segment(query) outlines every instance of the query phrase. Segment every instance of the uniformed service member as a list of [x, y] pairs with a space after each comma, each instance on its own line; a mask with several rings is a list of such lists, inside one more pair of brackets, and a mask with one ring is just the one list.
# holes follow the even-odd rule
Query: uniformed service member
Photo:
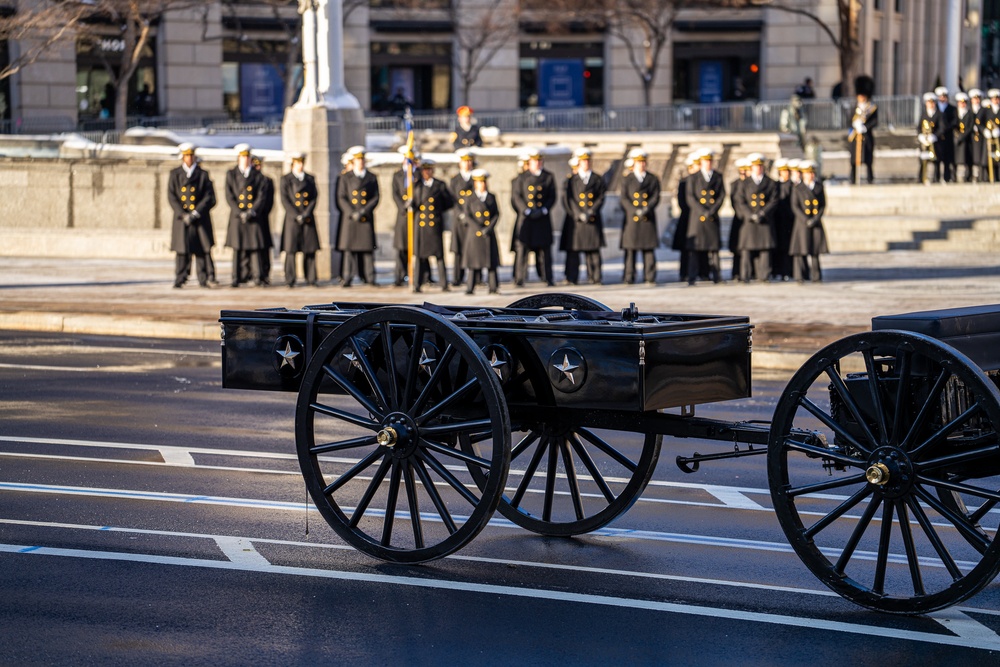
[[930, 177], [936, 184], [940, 179], [941, 151], [942, 140], [947, 128], [937, 104], [935, 93], [928, 92], [923, 95], [924, 108], [917, 125], [917, 138], [921, 148], [918, 182], [927, 182]]
[[214, 187], [207, 173], [198, 163], [195, 146], [190, 143], [183, 143], [178, 146], [182, 165], [170, 171], [168, 179], [168, 201], [174, 213], [171, 237], [171, 250], [176, 253], [174, 287], [181, 288], [187, 280], [190, 273], [192, 255], [195, 259], [195, 270], [200, 287], [209, 287], [208, 261], [214, 241], [214, 233], [210, 213], [216, 202]]
[[[687, 228], [688, 230], [690, 211], [686, 197], [688, 177], [700, 170], [699, 151], [695, 150], [689, 153], [686, 158], [685, 163], [687, 174], [683, 177], [679, 178], [676, 198], [679, 210], [679, 214], [671, 241], [671, 248], [679, 252], [679, 280], [686, 281], [688, 276]], [[702, 274], [701, 267], [698, 275]]]
[[794, 187], [792, 194], [792, 209], [794, 217], [794, 225], [789, 250], [793, 260], [793, 277], [798, 282], [803, 282], [807, 277], [816, 283], [823, 279], [818, 255], [829, 252], [822, 218], [825, 208], [825, 196], [822, 184], [815, 173], [816, 166], [814, 162], [804, 161], [801, 165], [803, 181]]
[[402, 286], [409, 276], [409, 223], [408, 212], [413, 209], [410, 202], [407, 175], [409, 171], [409, 184], [414, 186], [419, 178], [419, 169], [420, 155], [403, 145], [399, 150], [404, 158], [400, 168], [393, 176], [392, 185], [392, 196], [397, 208], [397, 216], [394, 230], [393, 247], [395, 252], [394, 286]]
[[[588, 283], [598, 285], [602, 283], [602, 269], [601, 248], [605, 245], [602, 212], [606, 191], [604, 180], [592, 171], [592, 157], [589, 149], [581, 148], [574, 153], [577, 163], [576, 172], [567, 179], [564, 201], [564, 206], [567, 216], [567, 223], [572, 225], [572, 232], [567, 253], [567, 275], [578, 275], [581, 253], [586, 264]], [[575, 262], [575, 272], [570, 269], [571, 262]]]
[[376, 286], [373, 252], [376, 246], [374, 211], [380, 200], [379, 186], [375, 175], [366, 169], [366, 154], [363, 146], [358, 145], [348, 149], [352, 162], [352, 168], [339, 178], [337, 197], [342, 213], [338, 244], [338, 248], [343, 254], [343, 287], [350, 287], [355, 275], [370, 286]]
[[556, 184], [552, 173], [543, 168], [543, 158], [540, 150], [536, 148], [527, 151], [527, 168], [512, 181], [512, 203], [518, 215], [512, 238], [511, 249], [516, 253], [514, 269], [514, 281], [516, 286], [523, 286], [527, 276], [527, 257], [530, 252], [535, 254], [538, 277], [549, 286], [554, 285], [551, 254], [553, 238], [551, 211], [557, 200]]
[[464, 246], [462, 256], [466, 268], [467, 282], [466, 294], [473, 294], [482, 270], [486, 268], [489, 293], [494, 294], [498, 292], [498, 280], [499, 254], [496, 232], [500, 214], [496, 197], [488, 191], [488, 183], [489, 173], [483, 169], [476, 169], [472, 171], [473, 193], [466, 197], [462, 205], [467, 219], [467, 232], [464, 238]]
[[776, 172], [777, 178], [779, 200], [775, 216], [775, 246], [772, 251], [771, 260], [772, 276], [777, 279], [785, 280], [793, 278], [792, 262], [789, 252], [789, 246], [794, 220], [791, 207], [791, 197], [793, 188], [797, 184], [791, 181], [791, 171], [786, 158], [779, 158], [774, 161], [773, 166]]
[[457, 116], [457, 125], [455, 130], [452, 134], [452, 140], [455, 151], [464, 148], [482, 147], [483, 143], [480, 132], [480, 127], [472, 119], [473, 110], [469, 107], [463, 105], [458, 108], [456, 112]]
[[741, 281], [749, 282], [752, 276], [762, 282], [768, 282], [770, 275], [770, 252], [774, 245], [774, 216], [778, 202], [778, 191], [777, 184], [765, 174], [765, 157], [758, 152], [748, 157], [750, 164], [750, 174], [741, 187], [740, 194], [735, 203], [739, 207], [742, 223], [737, 244], [739, 252]]
[[424, 282], [430, 279], [430, 258], [435, 258], [440, 283], [444, 291], [449, 290], [448, 273], [444, 258], [444, 246], [443, 235], [445, 224], [445, 213], [453, 207], [455, 202], [445, 183], [434, 177], [435, 161], [425, 158], [420, 162], [420, 177], [414, 185], [413, 194], [413, 206], [415, 223], [414, 232], [415, 254], [419, 261], [419, 266], [414, 291], [420, 292]]
[[655, 175], [647, 171], [648, 154], [643, 149], [635, 148], [627, 155], [633, 162], [632, 171], [623, 178], [621, 188], [621, 203], [625, 213], [620, 245], [624, 252], [624, 283], [633, 285], [636, 280], [636, 253], [641, 251], [643, 258], [643, 281], [648, 284], [655, 284], [657, 272], [655, 254], [655, 250], [659, 242], [655, 209], [659, 204], [661, 189], [660, 181]]
[[737, 281], [745, 280], [740, 271], [739, 252], [737, 248], [740, 230], [743, 223], [737, 201], [741, 196], [741, 189], [748, 175], [749, 169], [749, 162], [746, 157], [736, 159], [735, 164], [739, 176], [729, 184], [729, 189], [731, 206], [734, 212], [730, 228], [727, 247], [733, 255], [731, 274], [732, 280]]
[[465, 277], [465, 270], [462, 258], [464, 243], [464, 237], [467, 227], [464, 209], [465, 200], [473, 193], [473, 187], [471, 174], [475, 166], [475, 157], [469, 149], [461, 149], [455, 152], [459, 160], [459, 172], [449, 181], [449, 189], [456, 205], [453, 210], [451, 236], [451, 250], [454, 256], [455, 285], [463, 284]]
[[725, 185], [721, 174], [714, 169], [715, 153], [708, 148], [698, 152], [699, 170], [687, 177], [686, 198], [689, 214], [686, 247], [688, 255], [688, 285], [695, 285], [699, 274], [699, 268], [703, 263], [707, 268], [710, 279], [717, 284], [722, 282], [719, 258], [719, 251], [721, 244], [721, 228], [719, 212], [725, 200]]
[[[271, 216], [275, 203], [275, 182], [263, 172], [264, 156], [256, 155], [251, 155], [251, 164], [261, 177], [261, 195], [257, 215], [264, 237], [264, 248], [260, 251], [261, 273], [261, 280], [266, 285], [270, 285], [271, 255], [274, 245], [270, 224]], [[242, 270], [243, 275], [248, 275], [248, 266]]]
[[285, 213], [284, 223], [279, 250], [285, 252], [284, 267], [285, 284], [289, 287], [294, 287], [297, 281], [296, 255], [301, 253], [305, 282], [311, 286], [317, 286], [316, 252], [321, 248], [314, 214], [318, 197], [318, 192], [314, 175], [304, 172], [305, 156], [302, 152], [290, 154], [291, 166], [290, 173], [283, 175], [280, 185], [280, 195]]
[[234, 250], [233, 271], [231, 286], [235, 287], [252, 279], [255, 285], [263, 287], [262, 255], [266, 248], [265, 233], [262, 225], [264, 221], [258, 214], [262, 200], [263, 184], [263, 176], [252, 166], [251, 147], [243, 142], [234, 148], [238, 156], [236, 166], [226, 172], [226, 198], [231, 210], [226, 245]]
[[[564, 214], [563, 223], [560, 233], [558, 249], [564, 253], [564, 277], [567, 283], [574, 285], [579, 284], [580, 262], [580, 253], [572, 249], [575, 224], [572, 212], [564, 207]], [[567, 182], [563, 189], [563, 199], [569, 184], [569, 180], [575, 176], [579, 167], [579, 161], [575, 154], [569, 158], [567, 163], [571, 171], [567, 175]]]
[[988, 138], [984, 147], [982, 164], [988, 179], [992, 172], [992, 182], [1000, 182], [1000, 173], [998, 173], [1000, 162], [997, 157], [1000, 153], [1000, 89], [993, 88], [988, 90], [987, 95], [989, 99], [989, 103], [983, 107], [982, 118], [985, 130], [984, 136]]
[[969, 91], [969, 108], [974, 126], [972, 146], [972, 157], [978, 182], [988, 182], [988, 175], [985, 169], [984, 155], [986, 148], [986, 143], [983, 100], [983, 93], [980, 89], [974, 88]]
[[954, 133], [956, 164], [956, 172], [958, 165], [964, 166], [964, 182], [970, 182], [977, 179], [978, 171], [973, 144], [978, 140], [976, 118], [969, 108], [969, 98], [966, 93], [960, 92], [955, 94], [955, 100], [957, 109]]
[[873, 166], [875, 139], [872, 131], [878, 124], [878, 108], [871, 100], [874, 90], [875, 83], [873, 78], [863, 74], [855, 79], [856, 105], [848, 138], [850, 148], [851, 184], [857, 183], [858, 142], [860, 142], [860, 162], [866, 166], [868, 184], [873, 183]]
[[[943, 131], [935, 148], [938, 158], [938, 163], [943, 166], [943, 180], [947, 183], [954, 182], [957, 178], [954, 130], [957, 124], [957, 108], [949, 102], [949, 90], [942, 85], [933, 90], [937, 100], [937, 107], [940, 112]], [[937, 171], [937, 162], [935, 168]]]

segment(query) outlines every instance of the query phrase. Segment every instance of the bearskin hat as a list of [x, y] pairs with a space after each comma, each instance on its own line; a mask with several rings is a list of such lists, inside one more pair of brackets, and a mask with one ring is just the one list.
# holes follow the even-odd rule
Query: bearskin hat
[[855, 78], [855, 93], [866, 97], [870, 97], [873, 95], [875, 87], [875, 81], [871, 76], [865, 75], [861, 75]]

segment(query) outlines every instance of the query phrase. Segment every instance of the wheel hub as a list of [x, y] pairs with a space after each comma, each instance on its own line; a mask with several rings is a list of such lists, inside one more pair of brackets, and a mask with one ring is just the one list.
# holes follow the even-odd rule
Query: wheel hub
[[382, 424], [382, 428], [376, 433], [376, 440], [377, 444], [388, 449], [395, 458], [405, 458], [411, 455], [415, 449], [418, 441], [418, 432], [415, 424], [410, 417], [402, 413], [392, 413], [386, 417]]
[[887, 446], [878, 448], [869, 459], [865, 473], [867, 481], [878, 488], [884, 495], [890, 498], [897, 498], [907, 493], [912, 486], [913, 474], [912, 464], [906, 453], [896, 447]]

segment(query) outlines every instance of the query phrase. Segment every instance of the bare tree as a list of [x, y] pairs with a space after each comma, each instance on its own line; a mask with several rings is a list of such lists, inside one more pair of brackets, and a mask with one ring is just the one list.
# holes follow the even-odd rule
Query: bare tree
[[837, 8], [837, 20], [835, 24], [826, 22], [819, 14], [817, 8], [822, 0], [706, 0], [702, 6], [740, 8], [767, 8], [790, 13], [807, 18], [818, 26], [820, 30], [837, 50], [840, 68], [841, 82], [844, 96], [849, 96], [856, 76], [860, 73], [860, 52], [859, 21], [861, 10], [861, 0], [834, 0]]
[[449, 9], [455, 35], [454, 41], [456, 53], [454, 69], [461, 83], [461, 88], [459, 104], [466, 104], [469, 100], [470, 91], [482, 71], [503, 47], [507, 46], [519, 33], [519, 3], [511, 0], [488, 0], [476, 2], [468, 0], [452, 0]]
[[30, 11], [20, 11], [4, 17], [0, 17], [0, 41], [17, 41], [22, 47], [20, 53], [0, 70], [0, 80], [10, 77], [37, 61], [41, 55], [58, 43], [74, 38], [81, 21], [92, 12], [92, 8], [82, 3], [41, 3]]

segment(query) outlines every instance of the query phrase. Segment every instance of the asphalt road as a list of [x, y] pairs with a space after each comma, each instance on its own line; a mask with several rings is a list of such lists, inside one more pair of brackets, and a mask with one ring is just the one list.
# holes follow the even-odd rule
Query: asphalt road
[[[686, 476], [672, 462], [677, 453], [722, 451], [717, 444], [667, 439], [651, 485], [632, 509], [606, 529], [572, 539], [540, 537], [497, 516], [473, 542], [454, 556], [422, 566], [392, 565], [373, 560], [346, 546], [307, 503], [293, 447], [294, 395], [221, 389], [217, 343], [0, 331], [0, 653], [7, 664], [386, 664], [622, 664], [861, 665], [890, 659], [897, 664], [985, 664], [1000, 658], [1000, 585], [992, 584], [964, 604], [926, 617], [895, 617], [864, 610], [827, 591], [792, 554], [771, 510], [763, 461], [754, 457], [705, 465]], [[755, 398], [699, 408], [699, 415], [731, 420], [768, 419], [786, 378], [777, 375], [755, 377]]]

